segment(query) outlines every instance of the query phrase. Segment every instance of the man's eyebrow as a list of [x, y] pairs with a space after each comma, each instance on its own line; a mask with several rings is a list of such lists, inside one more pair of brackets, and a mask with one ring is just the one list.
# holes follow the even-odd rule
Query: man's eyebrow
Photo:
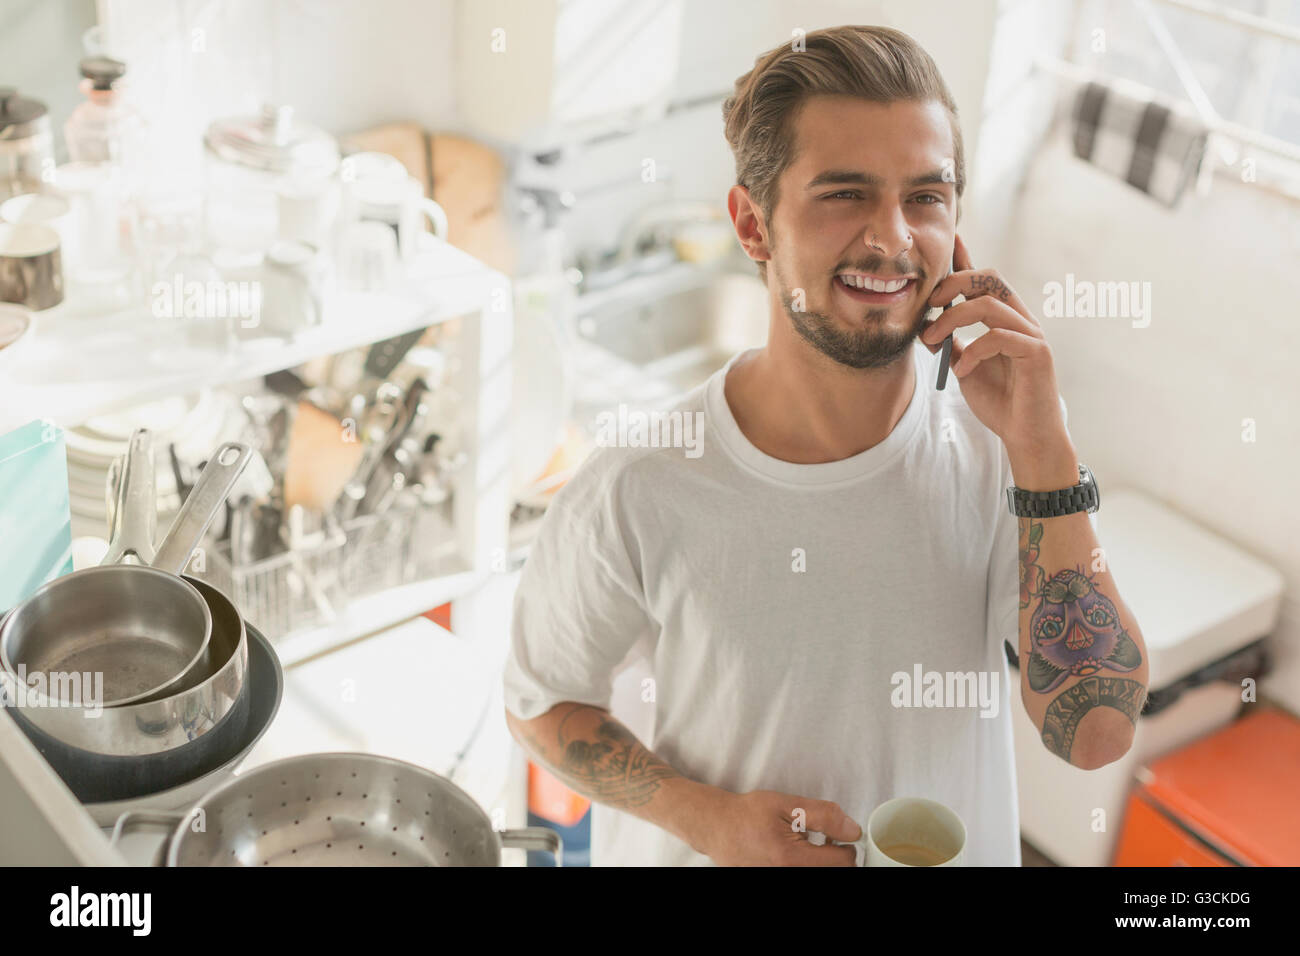
[[[841, 170], [834, 169], [821, 172], [804, 187], [809, 190], [828, 185], [851, 184], [874, 188], [883, 184], [883, 179], [877, 175], [855, 170]], [[944, 169], [937, 169], [912, 178], [905, 183], [906, 187], [935, 184], [952, 183], [951, 175], [945, 175]]]
[[825, 185], [840, 184], [853, 184], [870, 187], [874, 187], [882, 184], [883, 180], [878, 176], [854, 170], [839, 170], [834, 169], [821, 172], [809, 182], [805, 188], [811, 190]]

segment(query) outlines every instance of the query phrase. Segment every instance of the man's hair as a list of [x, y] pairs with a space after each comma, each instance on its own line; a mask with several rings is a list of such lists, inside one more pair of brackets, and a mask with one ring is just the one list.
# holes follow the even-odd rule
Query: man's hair
[[[902, 31], [880, 26], [847, 25], [813, 31], [796, 41], [773, 48], [755, 59], [755, 67], [738, 79], [722, 107], [726, 137], [735, 157], [737, 183], [747, 188], [761, 210], [770, 230], [780, 174], [795, 160], [794, 125], [801, 106], [814, 95], [850, 95], [878, 103], [937, 100], [948, 110], [954, 145], [954, 178], [959, 200], [965, 185], [964, 151], [955, 102], [934, 61], [916, 41]], [[766, 262], [758, 262], [759, 274], [766, 282]]]

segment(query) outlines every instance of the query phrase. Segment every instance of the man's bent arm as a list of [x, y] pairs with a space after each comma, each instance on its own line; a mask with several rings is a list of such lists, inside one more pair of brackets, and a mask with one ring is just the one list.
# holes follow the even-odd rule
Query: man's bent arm
[[574, 791], [592, 800], [631, 813], [667, 831], [702, 853], [699, 830], [704, 815], [702, 809], [714, 788], [689, 780], [641, 744], [628, 728], [603, 709], [575, 702], [562, 702], [541, 716], [525, 721], [506, 711], [507, 724], [513, 736], [537, 762], [542, 764]]
[[[1081, 769], [1095, 769], [1120, 758], [1130, 747], [1147, 694], [1148, 675], [1147, 650], [1136, 620], [1120, 596], [1087, 513], [1041, 518], [1019, 518], [1021, 599], [1019, 618], [1019, 639], [1022, 700], [1047, 749]], [[1011, 456], [1015, 485], [1025, 490], [1053, 490], [1070, 487], [1078, 481], [1077, 456], [1067, 443], [1058, 454]]]

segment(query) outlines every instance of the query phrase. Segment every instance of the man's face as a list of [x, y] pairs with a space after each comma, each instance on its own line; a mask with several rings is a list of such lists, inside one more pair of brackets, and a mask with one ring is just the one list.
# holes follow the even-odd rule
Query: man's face
[[[913, 340], [924, 328], [929, 295], [950, 269], [956, 222], [956, 193], [953, 143], [947, 111], [937, 101], [879, 104], [848, 96], [816, 96], [805, 102], [796, 122], [797, 158], [782, 174], [770, 234], [768, 267], [795, 330], [817, 349], [839, 363], [854, 368], [879, 368], [891, 365], [910, 348]], [[890, 283], [884, 291], [872, 291], [869, 284]], [[867, 277], [868, 289], [857, 287], [863, 280], [843, 276]]]

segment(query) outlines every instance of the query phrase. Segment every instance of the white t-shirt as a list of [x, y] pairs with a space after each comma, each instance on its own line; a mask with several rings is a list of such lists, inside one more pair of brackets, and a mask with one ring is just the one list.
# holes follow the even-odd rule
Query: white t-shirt
[[[1004, 496], [1012, 474], [1002, 442], [967, 408], [954, 375], [942, 392], [934, 388], [938, 358], [915, 342], [916, 387], [904, 415], [883, 442], [850, 458], [823, 464], [792, 464], [761, 453], [740, 431], [724, 397], [723, 378], [742, 352], [676, 406], [704, 425], [696, 447], [599, 447], [553, 500], [523, 571], [515, 598], [504, 698], [511, 713], [528, 720], [567, 700], [609, 707], [613, 676], [640, 658], [650, 676], [629, 708], [653, 708], [653, 722], [634, 712], [611, 712], [629, 724], [654, 726], [646, 745], [685, 776], [739, 793], [760, 788], [835, 801], [862, 826], [878, 804], [901, 795], [928, 797], [955, 809], [968, 829], [966, 865], [1020, 865], [1018, 814], [1010, 705], [1021, 706], [1002, 643], [1018, 647], [1018, 527]], [[593, 865], [708, 865], [709, 859], [653, 824], [598, 803], [593, 811]], [[986, 701], [929, 697], [948, 706], [894, 706], [900, 700], [924, 704], [925, 671], [983, 680]], [[923, 678], [915, 689], [894, 679], [900, 673]]]

